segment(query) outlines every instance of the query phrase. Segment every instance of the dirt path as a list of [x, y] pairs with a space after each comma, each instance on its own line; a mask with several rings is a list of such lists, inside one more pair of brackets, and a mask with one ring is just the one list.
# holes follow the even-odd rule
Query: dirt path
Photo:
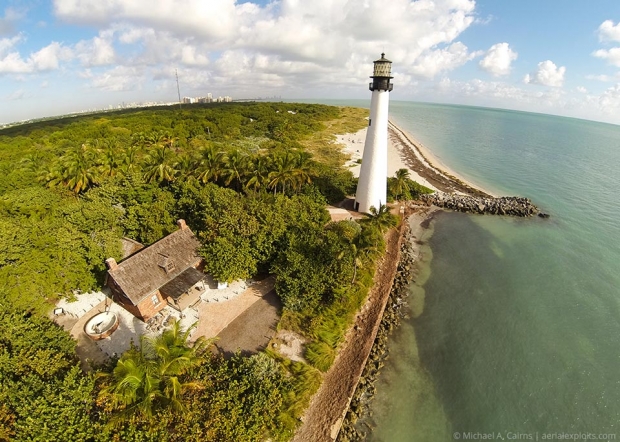
[[358, 315], [354, 325], [349, 331], [336, 360], [325, 376], [322, 385], [314, 396], [302, 419], [303, 423], [294, 436], [293, 442], [313, 442], [332, 441], [336, 438], [342, 422], [373, 344], [393, 282], [400, 256], [400, 241], [406, 223], [402, 222], [401, 228], [392, 230], [388, 233], [386, 254], [378, 265], [375, 277], [375, 283], [370, 291], [368, 299]]

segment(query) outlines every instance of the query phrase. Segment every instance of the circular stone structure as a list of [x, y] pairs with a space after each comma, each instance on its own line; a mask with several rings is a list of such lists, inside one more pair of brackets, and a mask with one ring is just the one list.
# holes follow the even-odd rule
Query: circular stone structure
[[117, 314], [110, 312], [102, 312], [97, 314], [88, 320], [85, 325], [84, 328], [85, 333], [93, 340], [100, 340], [109, 337], [117, 328], [119, 324], [119, 320]]

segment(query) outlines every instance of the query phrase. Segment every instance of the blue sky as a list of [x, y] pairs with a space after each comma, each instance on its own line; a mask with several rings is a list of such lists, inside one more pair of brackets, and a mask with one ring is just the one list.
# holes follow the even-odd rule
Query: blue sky
[[572, 116], [620, 124], [620, 1], [532, 0], [290, 0], [257, 2], [226, 0], [4, 0], [0, 5], [0, 123], [137, 102], [176, 100], [175, 68], [179, 73], [182, 96], [227, 95], [238, 98], [279, 95], [283, 98], [368, 98], [367, 84], [373, 62], [383, 50], [394, 63], [394, 99], [478, 105]]

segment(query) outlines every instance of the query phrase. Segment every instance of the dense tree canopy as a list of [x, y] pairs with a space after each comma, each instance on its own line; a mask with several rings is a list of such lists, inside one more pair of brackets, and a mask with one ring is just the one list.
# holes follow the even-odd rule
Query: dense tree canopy
[[74, 351], [75, 343], [64, 331], [47, 319], [19, 310], [8, 308], [3, 302], [0, 312], [0, 440], [33, 440], [38, 441], [63, 440], [78, 441], [93, 438], [93, 430], [90, 421], [90, 412], [94, 405], [91, 399], [94, 383], [92, 377], [84, 375], [79, 368], [77, 358]]
[[[351, 172], [338, 166], [340, 158], [327, 138], [309, 139], [346, 111], [322, 105], [268, 103], [136, 110], [33, 123], [0, 131], [0, 440], [120, 440], [187, 441], [222, 440], [251, 441], [264, 439], [287, 440], [321, 379], [318, 370], [328, 370], [346, 330], [371, 285], [375, 259], [384, 251], [382, 231], [396, 222], [384, 206], [361, 224], [351, 220], [330, 224], [325, 205], [352, 193], [356, 185]], [[106, 257], [121, 259], [120, 238], [126, 236], [148, 245], [175, 230], [178, 218], [184, 218], [201, 241], [206, 270], [223, 282], [271, 272], [284, 305], [282, 325], [302, 334], [309, 340], [305, 353], [309, 364], [289, 361], [269, 352], [246, 358], [239, 355], [229, 359], [208, 356], [203, 345], [188, 345], [186, 331], [173, 327], [157, 340], [150, 340], [124, 354], [112, 367], [99, 368], [100, 375], [85, 375], [78, 368], [73, 339], [43, 316], [59, 298], [102, 287]], [[390, 185], [395, 198], [404, 198], [416, 188], [403, 175]]]

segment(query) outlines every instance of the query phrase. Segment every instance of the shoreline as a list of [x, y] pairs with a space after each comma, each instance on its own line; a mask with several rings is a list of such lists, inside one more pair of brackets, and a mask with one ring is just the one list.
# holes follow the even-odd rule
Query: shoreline
[[[378, 374], [388, 335], [397, 322], [398, 306], [388, 305], [391, 299], [404, 299], [403, 287], [407, 287], [418, 264], [422, 245], [419, 240], [436, 213], [443, 209], [429, 201], [401, 203], [401, 222], [398, 228], [388, 232], [386, 239], [386, 253], [377, 266], [375, 273], [375, 280], [367, 299], [349, 330], [335, 360], [303, 415], [302, 422], [292, 438], [292, 442], [332, 442], [337, 440], [342, 429], [341, 439], [346, 441], [356, 436], [354, 424], [361, 411], [359, 398], [367, 393], [359, 393], [358, 388], [373, 390], [372, 378]], [[437, 196], [449, 194], [456, 198], [495, 199], [494, 195], [459, 177], [440, 163], [430, 151], [390, 120], [388, 126], [388, 176], [393, 175], [397, 169], [405, 168], [410, 171], [410, 178], [434, 190]], [[365, 128], [355, 133], [337, 135], [337, 141], [352, 158], [345, 164], [358, 177], [366, 132]], [[367, 369], [373, 372], [367, 381], [364, 375]]]
[[292, 438], [292, 442], [331, 442], [337, 438], [369, 355], [372, 349], [395, 278], [400, 257], [401, 244], [404, 237], [407, 216], [404, 216], [398, 228], [391, 229], [386, 235], [386, 253], [377, 265], [374, 283], [370, 290], [366, 301], [358, 313], [354, 322], [347, 332], [345, 339], [332, 366], [326, 373], [318, 390], [312, 398], [302, 417], [302, 424], [297, 430]]
[[347, 333], [344, 341], [332, 366], [325, 375], [320, 387], [313, 397], [302, 418], [302, 423], [291, 440], [295, 442], [332, 442], [338, 439], [341, 430], [350, 435], [350, 409], [356, 405], [355, 398], [360, 385], [366, 384], [365, 371], [371, 361], [376, 362], [371, 356], [377, 345], [385, 345], [387, 337], [385, 320], [394, 320], [396, 313], [390, 302], [396, 291], [400, 292], [409, 284], [404, 282], [404, 268], [413, 273], [418, 264], [423, 243], [418, 242], [431, 221], [440, 208], [421, 205], [413, 207], [407, 204], [398, 227], [388, 231], [386, 253], [377, 266], [374, 284], [370, 291], [367, 299]]
[[419, 276], [422, 263], [422, 248], [428, 239], [428, 231], [436, 213], [441, 212], [440, 208], [431, 208], [423, 212], [414, 213], [404, 220], [407, 224], [401, 245], [401, 257], [386, 307], [380, 322], [379, 329], [369, 356], [348, 409], [337, 440], [343, 442], [359, 440], [366, 440], [367, 436], [373, 431], [371, 406], [376, 392], [375, 385], [389, 356], [389, 344], [390, 336], [395, 329], [399, 327], [403, 318], [407, 317], [407, 309], [411, 308], [410, 289], [411, 284]]
[[[403, 242], [410, 238], [419, 238], [422, 232], [427, 229], [431, 219], [440, 208], [434, 206], [405, 204], [399, 227], [388, 232], [386, 240], [386, 253], [377, 266], [374, 283], [365, 302], [349, 330], [332, 366], [325, 375], [319, 390], [315, 393], [303, 415], [302, 422], [291, 440], [295, 442], [332, 442], [336, 440], [351, 408], [351, 404], [377, 340], [386, 339], [383, 332], [377, 336], [384, 323], [384, 315], [395, 283], [401, 287], [399, 272]], [[397, 126], [389, 121], [388, 128], [388, 175], [393, 175], [397, 169], [405, 168], [409, 170], [411, 179], [432, 189], [438, 193], [449, 191], [467, 195], [491, 197], [491, 195], [435, 166], [429, 159], [433, 156]], [[343, 146], [343, 151], [352, 156], [345, 165], [358, 177], [367, 127], [357, 132], [337, 135], [337, 143]], [[421, 245], [411, 240], [405, 252], [410, 266], [417, 266]], [[394, 313], [388, 307], [388, 316], [394, 317]]]
[[[392, 122], [388, 120], [388, 176], [393, 176], [398, 169], [405, 168], [409, 170], [411, 179], [433, 190], [448, 193], [454, 193], [479, 197], [497, 197], [493, 193], [469, 182], [440, 162], [427, 147], [418, 141], [410, 134]], [[345, 167], [349, 168], [355, 177], [359, 176], [361, 160], [363, 153], [367, 127], [357, 132], [337, 135], [337, 143], [342, 145], [343, 151], [351, 156], [351, 160], [345, 162]]]
[[497, 197], [494, 194], [466, 180], [443, 164], [433, 155], [431, 151], [409, 134], [390, 120], [388, 123], [388, 137], [395, 139], [395, 144], [400, 145], [400, 152], [401, 160], [409, 170], [413, 170], [416, 174], [421, 176], [431, 183], [436, 190], [448, 193], [458, 193], [480, 197]]

